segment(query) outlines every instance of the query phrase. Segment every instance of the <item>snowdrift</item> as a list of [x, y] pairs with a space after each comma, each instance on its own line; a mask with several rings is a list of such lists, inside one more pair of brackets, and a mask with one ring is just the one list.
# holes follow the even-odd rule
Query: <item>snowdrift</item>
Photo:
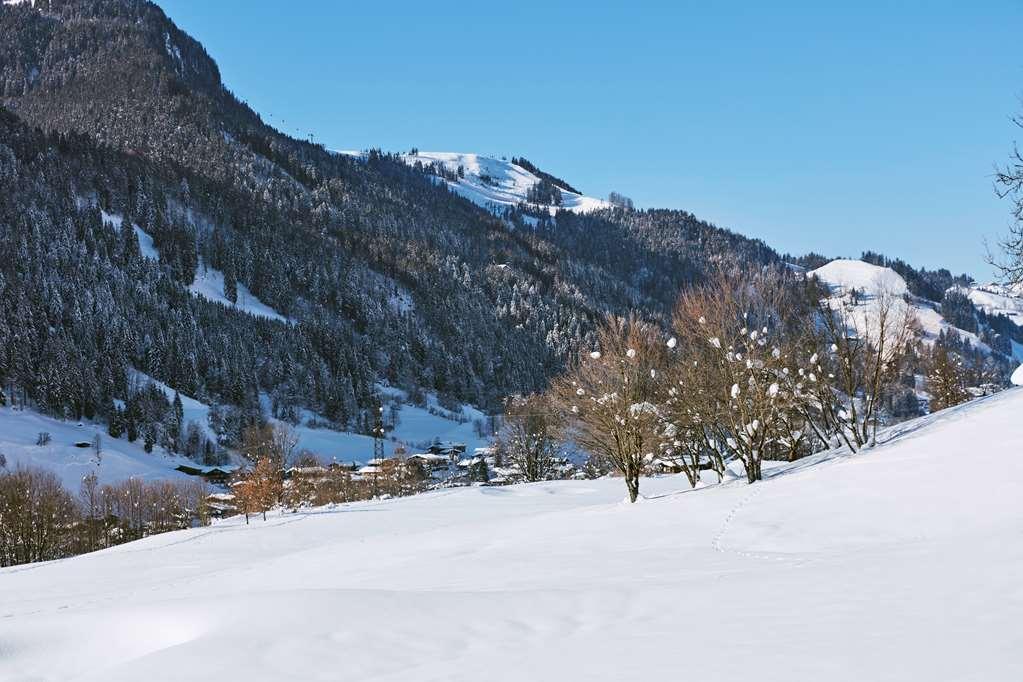
[[633, 680], [638, 679], [779, 680], [1023, 680], [1023, 526], [1022, 389], [1012, 390], [889, 429], [881, 446], [857, 455], [830, 453], [768, 470], [765, 482], [750, 486], [737, 482], [690, 491], [678, 476], [643, 480], [644, 501], [628, 506], [621, 480], [573, 481], [495, 488], [467, 488], [285, 515], [247, 526], [236, 520], [156, 537], [70, 560], [0, 570], [0, 679], [5, 680], [481, 680]]

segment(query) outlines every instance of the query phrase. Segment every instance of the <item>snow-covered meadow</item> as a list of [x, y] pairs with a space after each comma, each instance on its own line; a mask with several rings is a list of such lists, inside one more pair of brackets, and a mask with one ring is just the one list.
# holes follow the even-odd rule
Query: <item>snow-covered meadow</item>
[[853, 456], [832, 452], [766, 470], [763, 483], [710, 485], [691, 491], [682, 477], [643, 479], [641, 503], [628, 506], [620, 479], [465, 488], [278, 516], [247, 526], [236, 518], [207, 528], [165, 534], [70, 560], [0, 570], [0, 679], [7, 680], [584, 680], [679, 679], [728, 680], [1023, 680], [1023, 461], [1023, 389], [1015, 389], [894, 427], [884, 434], [884, 444]]
[[[88, 421], [64, 421], [45, 416], [33, 411], [0, 407], [0, 451], [6, 460], [8, 469], [24, 466], [40, 467], [52, 471], [69, 491], [78, 492], [83, 477], [94, 472], [101, 483], [115, 483], [133, 477], [149, 481], [168, 479], [187, 480], [187, 476], [174, 470], [180, 464], [195, 464], [182, 456], [166, 454], [160, 448], [151, 453], [145, 453], [141, 440], [134, 443], [109, 437], [106, 425]], [[91, 446], [80, 447], [75, 444], [91, 444], [98, 434], [100, 438], [101, 451], [99, 459]], [[40, 433], [49, 434], [49, 442], [38, 445]]]
[[[152, 453], [145, 453], [141, 439], [133, 443], [124, 437], [110, 438], [105, 424], [86, 420], [61, 420], [32, 410], [0, 407], [0, 453], [6, 458], [8, 468], [35, 466], [53, 471], [68, 490], [77, 491], [84, 476], [94, 472], [101, 483], [115, 483], [134, 477], [149, 481], [166, 479], [187, 480], [187, 476], [175, 470], [182, 464], [194, 466], [195, 462], [183, 456], [166, 452], [158, 445]], [[480, 434], [476, 424], [487, 421], [487, 415], [475, 408], [463, 404], [457, 412], [442, 408], [434, 394], [427, 394], [424, 407], [403, 403], [396, 412], [397, 426], [388, 432], [384, 445], [385, 455], [392, 455], [400, 446], [410, 453], [424, 449], [435, 440], [466, 445], [468, 452], [490, 444], [491, 438]], [[320, 416], [302, 409], [300, 424], [287, 424], [297, 438], [296, 452], [309, 451], [325, 462], [364, 462], [372, 458], [374, 445], [372, 436], [329, 428]], [[194, 423], [213, 441], [217, 436], [209, 427], [210, 406], [188, 395], [180, 394], [183, 407], [184, 424]], [[137, 371], [135, 380], [140, 387], [152, 381], [171, 400], [176, 393], [171, 387]], [[384, 400], [407, 400], [407, 392], [380, 384], [377, 389]], [[93, 448], [75, 446], [91, 442], [100, 435], [101, 455], [98, 461]], [[262, 400], [264, 413], [270, 414], [270, 399], [264, 394]], [[49, 433], [50, 441], [44, 445], [37, 445], [41, 433]], [[284, 424], [279, 420], [270, 418], [272, 424]]]

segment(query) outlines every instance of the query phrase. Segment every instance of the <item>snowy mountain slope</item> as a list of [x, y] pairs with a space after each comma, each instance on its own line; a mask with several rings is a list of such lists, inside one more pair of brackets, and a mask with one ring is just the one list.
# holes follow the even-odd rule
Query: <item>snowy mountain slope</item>
[[946, 321], [940, 313], [936, 304], [911, 294], [904, 279], [892, 269], [857, 260], [838, 259], [807, 273], [816, 277], [831, 288], [834, 304], [846, 300], [854, 289], [860, 294], [859, 302], [852, 308], [853, 322], [859, 332], [869, 332], [875, 325], [878, 294], [884, 292], [899, 298], [898, 304], [901, 308], [907, 306], [920, 324], [924, 343], [934, 343], [942, 331], [946, 333], [953, 331], [979, 349], [988, 354], [992, 350], [975, 334], [954, 326]]
[[[437, 165], [453, 175], [461, 168], [464, 176], [454, 180], [438, 178], [457, 194], [484, 208], [499, 214], [505, 210], [527, 202], [527, 194], [532, 187], [540, 182], [539, 177], [518, 165], [505, 160], [472, 153], [434, 152], [418, 152], [414, 154], [402, 154], [401, 158], [411, 166], [418, 162], [426, 166]], [[552, 215], [561, 209], [577, 212], [586, 212], [611, 207], [607, 201], [558, 188], [561, 196], [561, 206], [545, 206]], [[354, 156], [362, 156], [364, 152], [342, 151], [341, 153]]]
[[[159, 259], [159, 254], [154, 244], [152, 237], [136, 224], [132, 223], [132, 227], [138, 240], [141, 254], [146, 258], [154, 261]], [[110, 225], [115, 228], [120, 229], [123, 223], [123, 216], [101, 211], [101, 218], [103, 222]]]
[[[194, 281], [187, 289], [193, 294], [255, 316], [286, 322], [289, 320], [261, 301], [241, 282], [237, 282], [237, 301], [233, 304], [224, 294], [224, 273], [209, 266], [201, 260]], [[131, 224], [137, 237], [142, 255], [149, 260], [159, 260], [159, 254], [152, 237], [136, 224]], [[101, 211], [103, 221], [119, 229], [124, 221], [123, 216]]]
[[250, 292], [248, 288], [240, 282], [237, 283], [237, 301], [233, 304], [224, 294], [224, 274], [201, 260], [194, 281], [188, 288], [193, 294], [255, 316], [285, 322], [290, 321]]
[[[153, 680], [208, 679], [287, 680], [613, 680], [632, 679], [795, 680], [1017, 680], [1023, 678], [1023, 592], [1017, 584], [1023, 550], [1020, 520], [1023, 509], [1023, 432], [1018, 427], [1023, 390], [1012, 390], [896, 427], [881, 446], [854, 457], [832, 453], [774, 469], [756, 486], [734, 483], [690, 491], [677, 476], [643, 480], [644, 501], [626, 506], [622, 481], [610, 479], [443, 491], [400, 500], [369, 502], [282, 516], [247, 526], [237, 520], [159, 536], [70, 560], [0, 570], [0, 680]], [[956, 474], [962, 471], [994, 471], [980, 482]]]
[[[425, 450], [435, 439], [442, 442], [460, 443], [466, 445], [468, 451], [488, 445], [490, 440], [477, 434], [475, 422], [485, 422], [487, 416], [471, 406], [462, 406], [460, 414], [451, 413], [439, 407], [436, 396], [428, 395], [426, 408], [404, 403], [397, 412], [397, 425], [388, 431], [384, 445], [384, 453], [390, 457], [399, 446], [409, 453]], [[373, 458], [374, 442], [372, 437], [358, 433], [346, 432], [310, 425], [324, 422], [323, 417], [302, 409], [298, 425], [287, 424], [299, 439], [295, 451], [308, 450], [326, 462], [330, 461], [363, 463]], [[408, 396], [399, 389], [379, 387], [384, 398], [398, 396], [404, 400]], [[270, 402], [265, 394], [261, 398], [264, 412], [270, 414]], [[391, 415], [389, 409], [385, 417], [390, 425]], [[283, 423], [273, 418], [274, 423]]]
[[977, 307], [989, 315], [1003, 315], [1007, 317], [1019, 326], [1023, 326], [1023, 291], [1019, 288], [1006, 287], [998, 284], [990, 283], [989, 284], [977, 285], [966, 288], [959, 288], [971, 301]]
[[[131, 444], [125, 439], [113, 439], [107, 433], [106, 425], [87, 421], [77, 422], [63, 421], [44, 416], [32, 411], [0, 407], [0, 452], [5, 456], [9, 470], [19, 466], [37, 466], [53, 471], [69, 491], [77, 493], [83, 477], [92, 472], [96, 473], [100, 483], [115, 483], [133, 477], [151, 480], [186, 478], [174, 468], [190, 461], [183, 458], [165, 455], [159, 447], [152, 453], [145, 453], [141, 441]], [[76, 443], [91, 443], [96, 434], [101, 435], [101, 455], [98, 466], [92, 447], [75, 447]], [[36, 445], [39, 433], [48, 432], [52, 441], [45, 445]]]

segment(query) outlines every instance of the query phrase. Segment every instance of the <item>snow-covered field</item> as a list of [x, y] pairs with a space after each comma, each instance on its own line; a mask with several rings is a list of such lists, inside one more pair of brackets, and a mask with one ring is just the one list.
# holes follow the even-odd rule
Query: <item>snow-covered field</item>
[[[453, 192], [488, 210], [499, 212], [526, 202], [528, 190], [540, 181], [539, 177], [524, 168], [505, 160], [472, 153], [438, 152], [419, 152], [415, 154], [402, 154], [401, 158], [410, 165], [419, 162], [426, 166], [437, 165], [455, 174], [461, 166], [465, 175], [457, 181], [443, 180]], [[579, 212], [586, 212], [611, 207], [607, 201], [561, 189], [561, 206], [547, 208], [553, 214], [559, 209]], [[341, 151], [337, 153], [360, 157], [364, 156], [364, 152], [350, 151]]]
[[752, 486], [737, 482], [690, 491], [678, 476], [643, 480], [644, 501], [627, 506], [621, 480], [574, 481], [495, 488], [466, 488], [281, 516], [247, 526], [236, 520], [152, 538], [69, 560], [0, 570], [0, 679], [7, 680], [678, 680], [973, 680], [989, 682], [1023, 680], [1023, 427], [1023, 389], [1015, 389], [894, 428], [885, 444], [856, 456], [828, 454], [768, 471], [768, 480]]
[[[182, 464], [196, 464], [185, 458], [166, 454], [158, 445], [151, 454], [144, 451], [141, 440], [131, 444], [125, 437], [117, 439], [108, 436], [106, 425], [87, 421], [65, 421], [42, 415], [31, 410], [17, 410], [0, 406], [0, 451], [6, 458], [9, 466], [38, 466], [54, 471], [68, 490], [77, 491], [84, 476], [95, 471], [101, 483], [115, 483], [134, 476], [147, 480], [187, 478], [174, 468]], [[487, 416], [471, 406], [462, 406], [459, 414], [441, 409], [434, 395], [428, 395], [426, 408], [404, 403], [398, 412], [398, 425], [386, 435], [385, 454], [390, 455], [401, 445], [410, 453], [423, 449], [436, 439], [442, 442], [465, 444], [468, 452], [489, 444], [491, 439], [478, 435], [475, 422], [484, 422]], [[373, 439], [366, 435], [310, 426], [310, 420], [323, 420], [309, 411], [302, 411], [302, 422], [291, 426], [298, 439], [296, 451], [308, 450], [327, 462], [365, 462], [373, 457]], [[212, 441], [217, 436], [209, 427], [210, 406], [181, 393], [185, 426], [191, 421], [201, 428]], [[141, 386], [153, 381], [171, 401], [176, 391], [140, 372], [136, 372], [136, 380]], [[98, 466], [92, 449], [75, 447], [75, 443], [91, 442], [96, 434], [100, 434], [102, 454]], [[379, 385], [378, 389], [384, 398], [407, 397], [403, 390]], [[51, 434], [51, 443], [41, 446], [35, 445], [41, 432]], [[263, 395], [264, 413], [270, 413], [269, 399]]]

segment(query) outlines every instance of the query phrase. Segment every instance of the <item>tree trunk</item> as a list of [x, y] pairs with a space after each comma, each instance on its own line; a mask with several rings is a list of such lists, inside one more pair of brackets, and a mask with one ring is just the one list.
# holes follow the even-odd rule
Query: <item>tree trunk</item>
[[638, 469], [634, 471], [630, 470], [625, 473], [626, 484], [627, 486], [630, 503], [635, 503], [639, 494], [639, 473]]
[[751, 484], [757, 481], [761, 480], [761, 463], [759, 459], [755, 460], [751, 460], [745, 464], [745, 466], [747, 477], [747, 481]]

